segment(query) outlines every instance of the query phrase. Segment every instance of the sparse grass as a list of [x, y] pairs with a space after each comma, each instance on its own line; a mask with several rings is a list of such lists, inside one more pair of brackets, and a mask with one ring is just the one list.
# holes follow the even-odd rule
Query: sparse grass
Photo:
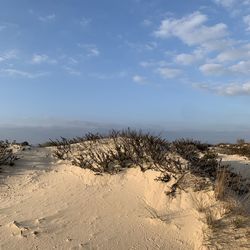
[[205, 221], [209, 228], [213, 230], [217, 228], [218, 228], [219, 224], [219, 220], [216, 217], [214, 213], [214, 212], [213, 208], [209, 207], [208, 207], [204, 210], [205, 220]]
[[195, 207], [197, 211], [201, 213], [205, 213], [206, 210], [208, 206], [208, 204], [206, 200], [203, 196], [192, 196], [192, 199]]
[[227, 170], [226, 172], [226, 167], [222, 167], [217, 170], [217, 177], [215, 181], [215, 196], [216, 198], [221, 200], [225, 198], [225, 195], [228, 188], [228, 183], [229, 181], [227, 177], [228, 177]]
[[[242, 178], [238, 175], [236, 180], [234, 175], [227, 167], [223, 167], [218, 170], [216, 179], [215, 184], [215, 198], [220, 201], [217, 203], [217, 209], [220, 208], [220, 218], [221, 219], [217, 220], [213, 213], [216, 211], [212, 205], [210, 211], [205, 211], [206, 222], [210, 230], [211, 231], [206, 233], [207, 244], [214, 247], [215, 245], [222, 249], [235, 249], [240, 245], [250, 247], [249, 241], [245, 240], [249, 237], [250, 219], [250, 210], [250, 197], [249, 188]], [[243, 187], [246, 188], [243, 193]]]
[[242, 216], [236, 216], [232, 221], [232, 223], [236, 229], [243, 228], [245, 225], [246, 227], [247, 218]]

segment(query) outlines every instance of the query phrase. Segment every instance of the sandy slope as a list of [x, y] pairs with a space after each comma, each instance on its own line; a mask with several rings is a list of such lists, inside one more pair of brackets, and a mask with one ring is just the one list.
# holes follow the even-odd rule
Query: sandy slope
[[245, 178], [249, 179], [250, 182], [250, 160], [247, 159], [247, 157], [236, 155], [231, 155], [219, 154], [219, 155], [222, 160], [223, 164], [227, 164], [230, 165], [231, 169], [237, 173], [238, 173], [244, 177]]
[[204, 227], [189, 195], [184, 193], [173, 200], [168, 200], [164, 192], [167, 188], [166, 184], [154, 180], [158, 173], [151, 171], [142, 172], [138, 169], [131, 169], [121, 174], [110, 176], [111, 175], [97, 176], [88, 170], [84, 170], [61, 162], [54, 162], [49, 149], [35, 149], [21, 152], [21, 158], [15, 167], [5, 169], [1, 179], [0, 194], [0, 249], [200, 249], [202, 242], [202, 228]]

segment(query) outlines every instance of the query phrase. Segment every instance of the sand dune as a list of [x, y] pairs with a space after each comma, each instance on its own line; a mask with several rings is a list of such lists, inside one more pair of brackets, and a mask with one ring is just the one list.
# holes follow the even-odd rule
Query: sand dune
[[0, 249], [7, 249], [186, 249], [207, 249], [204, 245], [204, 231], [207, 227], [202, 218], [204, 217], [197, 209], [194, 203], [194, 197], [200, 196], [208, 202], [212, 202], [209, 198], [209, 193], [204, 194], [200, 192], [181, 192], [174, 200], [166, 196], [165, 191], [169, 190], [169, 185], [155, 180], [159, 173], [151, 170], [143, 172], [138, 168], [132, 168], [116, 175], [96, 175], [89, 170], [81, 169], [63, 161], [56, 161], [51, 155], [52, 148], [33, 148], [29, 150], [19, 152], [20, 158], [14, 167], [6, 167], [1, 175], [0, 198]]

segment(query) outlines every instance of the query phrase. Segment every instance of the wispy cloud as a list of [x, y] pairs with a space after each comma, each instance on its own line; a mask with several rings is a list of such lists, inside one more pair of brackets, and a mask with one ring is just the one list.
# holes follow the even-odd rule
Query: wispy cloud
[[136, 83], [141, 84], [145, 84], [147, 80], [147, 78], [140, 75], [134, 75], [132, 78], [132, 80]]
[[17, 58], [17, 54], [18, 54], [17, 50], [9, 50], [2, 53], [0, 53], [0, 62], [7, 61], [5, 60], [15, 59]]
[[92, 20], [88, 18], [83, 17], [82, 19], [81, 17], [80, 23], [81, 27], [86, 28], [88, 25], [89, 27], [89, 23], [90, 24]]
[[108, 73], [92, 73], [88, 75], [91, 77], [92, 77], [96, 78], [100, 80], [108, 80], [122, 78], [126, 77], [129, 74], [125, 71], [118, 71], [120, 72]]
[[250, 0], [213, 0], [214, 3], [228, 9], [234, 8], [235, 6], [239, 8], [239, 7], [250, 6]]
[[237, 96], [250, 95], [250, 82], [245, 82], [247, 83], [240, 83], [222, 84], [213, 85], [211, 84], [197, 84], [193, 86], [196, 88], [197, 88], [205, 90], [219, 95], [230, 96]]
[[145, 19], [142, 21], [142, 25], [146, 27], [148, 27], [152, 26], [153, 22], [152, 21], [148, 19]]
[[32, 78], [36, 78], [41, 77], [49, 74], [48, 73], [48, 72], [33, 73], [21, 70], [9, 68], [5, 69], [0, 69], [0, 75], [2, 76], [17, 77]]
[[182, 71], [180, 69], [172, 68], [165, 67], [163, 68], [159, 68], [155, 71], [157, 72], [164, 78], [168, 79], [175, 78], [180, 75], [181, 75]]
[[48, 55], [42, 54], [34, 54], [31, 61], [32, 64], [43, 64], [41, 63], [56, 64], [57, 62], [57, 60], [53, 59], [51, 59]]
[[[232, 8], [235, 4], [236, 2], [237, 4], [237, 0], [218, 0], [213, 0], [216, 4], [221, 6], [225, 8]], [[238, 0], [238, 1], [242, 1], [240, 0]]]
[[137, 51], [138, 52], [152, 51], [156, 49], [158, 46], [157, 42], [153, 41], [143, 42], [145, 43], [137, 42], [133, 42], [125, 41], [125, 45], [129, 47], [129, 48]]
[[38, 19], [39, 21], [44, 22], [50, 22], [55, 20], [56, 16], [55, 14], [49, 14], [51, 15], [43, 16], [39, 16]]
[[87, 56], [90, 57], [98, 57], [100, 54], [100, 52], [98, 48], [95, 44], [78, 44], [78, 48], [79, 47], [85, 50]]
[[68, 66], [64, 66], [63, 68], [68, 74], [76, 76], [80, 76], [81, 74], [81, 72], [80, 71]]
[[143, 61], [139, 63], [140, 65], [141, 66], [145, 68], [152, 67], [164, 67], [169, 65], [169, 63], [163, 60], [157, 61], [153, 60], [149, 60], [147, 61]]
[[79, 63], [78, 60], [73, 57], [69, 57], [68, 60], [68, 64], [73, 65], [75, 65]]
[[242, 14], [247, 13], [249, 13], [250, 1], [250, 0], [213, 0], [213, 2], [219, 6], [223, 7], [224, 8], [228, 11], [231, 16], [235, 17], [242, 16]]

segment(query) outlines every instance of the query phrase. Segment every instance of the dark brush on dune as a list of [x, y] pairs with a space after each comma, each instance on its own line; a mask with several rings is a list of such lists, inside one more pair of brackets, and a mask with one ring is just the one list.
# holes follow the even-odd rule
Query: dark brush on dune
[[[57, 158], [64, 160], [70, 160], [72, 164], [83, 168], [90, 169], [96, 173], [101, 174], [105, 173], [114, 174], [128, 168], [135, 166], [140, 166], [141, 170], [145, 171], [149, 169], [160, 171], [162, 175], [157, 179], [162, 181], [167, 182], [172, 178], [176, 179], [176, 183], [172, 187], [171, 196], [175, 195], [176, 188], [181, 188], [181, 184], [186, 174], [190, 173], [204, 180], [207, 178], [214, 184], [221, 168], [226, 169], [227, 175], [230, 179], [229, 185], [231, 189], [240, 194], [249, 192], [249, 187], [243, 184], [243, 179], [238, 175], [231, 172], [227, 166], [222, 166], [217, 154], [210, 150], [210, 145], [205, 143], [188, 139], [183, 139], [177, 140], [171, 143], [161, 137], [140, 131], [133, 130], [129, 129], [119, 131], [113, 130], [105, 135], [95, 134], [89, 133], [83, 137], [70, 139], [61, 138], [61, 140], [51, 141], [56, 147], [54, 154]], [[179, 155], [189, 163], [185, 167], [178, 158], [173, 155]], [[73, 155], [72, 143], [78, 152], [78, 155]]]

